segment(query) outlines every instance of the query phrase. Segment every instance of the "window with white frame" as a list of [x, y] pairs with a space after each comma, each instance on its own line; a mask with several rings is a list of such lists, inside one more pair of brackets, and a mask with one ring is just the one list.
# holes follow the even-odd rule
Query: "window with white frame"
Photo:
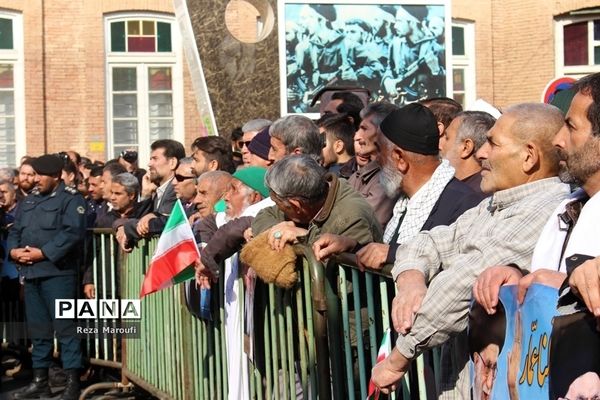
[[138, 150], [140, 163], [148, 159], [151, 143], [159, 139], [174, 139], [183, 142], [183, 80], [178, 31], [173, 17], [135, 14], [106, 17], [107, 75], [107, 106], [108, 158], [116, 157], [124, 150]]
[[452, 21], [452, 40], [453, 98], [465, 107], [474, 102], [476, 97], [475, 78], [475, 62], [474, 23], [463, 21]]
[[560, 18], [556, 21], [556, 72], [557, 76], [572, 76], [577, 77], [596, 72], [600, 72], [600, 9], [595, 12], [592, 10], [586, 10], [584, 15], [577, 11], [571, 12], [568, 16]]
[[0, 11], [0, 166], [16, 166], [21, 156], [26, 155], [24, 104], [23, 38], [21, 14]]

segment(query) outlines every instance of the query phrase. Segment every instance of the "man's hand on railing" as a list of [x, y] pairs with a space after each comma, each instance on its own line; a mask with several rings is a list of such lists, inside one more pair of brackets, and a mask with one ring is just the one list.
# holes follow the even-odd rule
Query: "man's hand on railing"
[[94, 299], [95, 297], [95, 288], [94, 284], [85, 284], [83, 290], [84, 294], [87, 299]]
[[397, 291], [392, 303], [392, 319], [395, 331], [404, 335], [411, 331], [415, 315], [420, 308], [427, 291], [424, 274], [416, 270], [408, 270], [403, 272], [398, 276], [396, 281]]
[[332, 255], [350, 251], [355, 248], [357, 244], [356, 240], [344, 236], [326, 233], [319, 237], [312, 247], [316, 259], [321, 262]]
[[495, 313], [498, 302], [499, 290], [502, 285], [507, 285], [518, 284], [523, 274], [517, 268], [503, 265], [496, 265], [488, 268], [479, 275], [473, 287], [473, 294], [476, 301], [485, 309], [487, 313], [491, 315]]
[[380, 391], [385, 394], [388, 394], [395, 391], [397, 384], [407, 371], [410, 365], [410, 361], [402, 355], [396, 347], [394, 347], [390, 355], [384, 360], [375, 365], [372, 370], [371, 380]]
[[286, 221], [275, 225], [269, 230], [268, 239], [268, 243], [273, 251], [281, 251], [287, 243], [294, 244], [298, 242], [298, 238], [307, 235], [308, 231], [303, 228], [296, 227], [294, 223], [290, 221]]
[[116, 239], [119, 244], [120, 248], [125, 252], [131, 252], [133, 249], [130, 247], [128, 247], [128, 242], [127, 237], [125, 233], [124, 226], [119, 226], [116, 231], [115, 234]]
[[152, 219], [156, 218], [156, 214], [150, 213], [145, 215], [138, 221], [136, 228], [138, 234], [143, 237], [146, 236], [149, 232], [149, 221]]
[[209, 269], [204, 266], [199, 259], [194, 265], [196, 282], [200, 288], [210, 289], [212, 281], [216, 282], [216, 277], [211, 273]]
[[369, 243], [357, 252], [357, 263], [359, 267], [362, 271], [365, 267], [372, 269], [379, 270], [385, 265], [389, 251], [389, 245], [380, 243]]

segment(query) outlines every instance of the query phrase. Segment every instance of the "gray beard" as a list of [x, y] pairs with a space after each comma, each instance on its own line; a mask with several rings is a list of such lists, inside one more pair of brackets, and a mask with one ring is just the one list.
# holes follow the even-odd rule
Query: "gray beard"
[[379, 177], [379, 181], [382, 186], [385, 193], [389, 198], [395, 198], [401, 190], [402, 185], [403, 175], [397, 171], [390, 168], [384, 165], [381, 170]]

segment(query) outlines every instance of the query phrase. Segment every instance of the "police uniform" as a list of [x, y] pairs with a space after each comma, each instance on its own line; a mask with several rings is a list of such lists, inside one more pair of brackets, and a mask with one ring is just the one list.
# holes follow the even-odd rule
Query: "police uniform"
[[[8, 236], [8, 251], [25, 247], [40, 248], [45, 258], [29, 265], [21, 265], [19, 271], [25, 282], [25, 300], [26, 314], [29, 331], [33, 344], [32, 358], [34, 371], [34, 383], [37, 378], [35, 372], [47, 370], [51, 365], [54, 331], [61, 345], [61, 355], [64, 369], [76, 372], [83, 365], [79, 339], [75, 335], [76, 331], [75, 320], [55, 319], [55, 299], [75, 299], [78, 285], [77, 277], [79, 254], [84, 238], [85, 230], [86, 206], [84, 198], [74, 189], [66, 186], [61, 180], [58, 185], [51, 193], [41, 194], [36, 191], [25, 198], [19, 207], [13, 227]], [[56, 168], [55, 160], [47, 158], [52, 156], [47, 155], [39, 157], [43, 162], [36, 169], [37, 174], [53, 176]], [[78, 374], [73, 373], [78, 388]]]

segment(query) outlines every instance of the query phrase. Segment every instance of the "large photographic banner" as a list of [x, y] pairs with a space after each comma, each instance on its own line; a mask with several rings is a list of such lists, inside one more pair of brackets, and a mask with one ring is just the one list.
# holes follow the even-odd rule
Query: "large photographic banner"
[[386, 100], [401, 105], [429, 98], [444, 96], [451, 92], [450, 67], [450, 42], [451, 22], [449, 1], [409, 2], [380, 0], [375, 2], [350, 0], [340, 1], [304, 1], [278, 0], [281, 98], [281, 114], [298, 113], [317, 113], [318, 109], [309, 105], [317, 92], [326, 86], [349, 87], [362, 87], [370, 90], [372, 101]]
[[503, 286], [500, 291], [500, 304], [496, 313], [490, 317], [478, 304], [473, 304], [470, 314], [469, 329], [469, 346], [473, 368], [473, 399], [513, 400], [540, 399], [584, 399], [600, 398], [600, 333], [598, 320], [582, 307], [580, 311], [558, 316], [557, 310], [558, 290], [534, 283], [529, 289], [522, 305], [517, 304], [517, 286]]

